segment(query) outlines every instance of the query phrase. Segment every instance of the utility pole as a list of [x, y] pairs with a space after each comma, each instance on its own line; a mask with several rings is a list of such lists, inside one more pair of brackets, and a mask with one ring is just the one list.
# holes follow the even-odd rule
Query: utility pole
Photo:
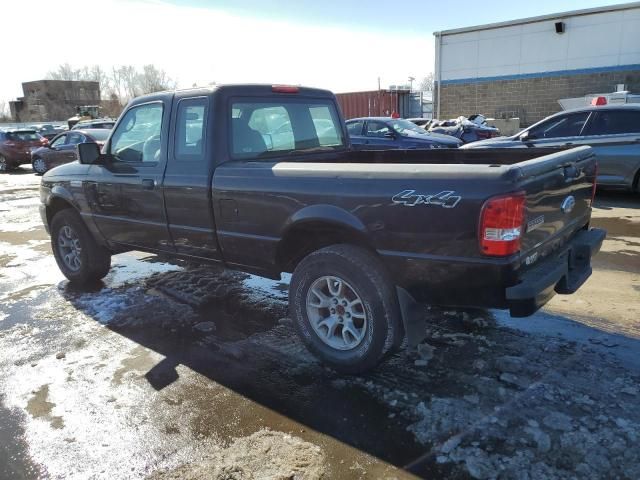
[[409, 76], [408, 79], [410, 83], [410, 91], [411, 93], [413, 89], [412, 88], [413, 81], [415, 80], [415, 77], [411, 76]]

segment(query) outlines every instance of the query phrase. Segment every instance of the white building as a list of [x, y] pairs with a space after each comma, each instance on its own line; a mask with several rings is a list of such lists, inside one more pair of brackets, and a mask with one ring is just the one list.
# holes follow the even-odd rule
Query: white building
[[625, 84], [629, 90], [640, 92], [640, 2], [561, 13], [473, 27], [436, 32], [436, 110], [438, 119], [479, 112], [494, 117], [520, 116], [524, 124], [529, 124], [559, 110], [558, 99], [614, 91], [616, 84]]

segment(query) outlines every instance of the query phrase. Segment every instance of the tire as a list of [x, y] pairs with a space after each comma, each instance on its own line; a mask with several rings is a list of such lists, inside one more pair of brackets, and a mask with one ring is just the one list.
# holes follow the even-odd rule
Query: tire
[[327, 247], [311, 253], [300, 262], [293, 273], [289, 294], [289, 309], [298, 335], [310, 351], [326, 364], [339, 372], [352, 374], [364, 372], [376, 366], [387, 352], [402, 342], [403, 332], [399, 307], [395, 289], [379, 259], [365, 249], [350, 245], [340, 244]]
[[51, 246], [57, 263], [61, 271], [70, 282], [84, 284], [97, 281], [103, 278], [110, 271], [111, 255], [108, 250], [97, 243], [76, 211], [72, 209], [64, 209], [55, 214], [51, 222]]
[[38, 175], [43, 175], [48, 169], [48, 167], [44, 159], [38, 157], [32, 160], [32, 168], [34, 172]]

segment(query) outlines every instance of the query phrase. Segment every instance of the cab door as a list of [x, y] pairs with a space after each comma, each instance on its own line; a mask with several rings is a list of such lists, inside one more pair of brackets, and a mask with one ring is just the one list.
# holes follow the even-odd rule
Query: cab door
[[220, 259], [211, 200], [211, 172], [213, 165], [210, 135], [214, 132], [213, 119], [208, 96], [179, 98], [175, 100], [172, 116], [169, 144], [169, 153], [163, 187], [169, 231], [173, 240], [176, 251], [183, 254], [214, 260]]
[[87, 195], [96, 225], [109, 242], [150, 251], [174, 251], [167, 224], [162, 187], [163, 175], [167, 157], [166, 149], [169, 126], [171, 96], [167, 95], [160, 100], [134, 105], [122, 116], [109, 140], [106, 150], [108, 160], [103, 165], [92, 165], [86, 187]]

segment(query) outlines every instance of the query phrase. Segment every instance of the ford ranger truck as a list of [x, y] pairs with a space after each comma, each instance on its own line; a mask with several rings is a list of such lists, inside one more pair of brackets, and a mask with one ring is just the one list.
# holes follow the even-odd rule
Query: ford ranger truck
[[109, 272], [112, 255], [132, 250], [214, 264], [279, 280], [283, 272], [292, 273], [289, 292], [290, 314], [300, 339], [320, 359], [339, 371], [354, 373], [372, 368], [391, 350], [423, 340], [426, 328], [419, 304], [508, 309], [513, 317], [531, 316], [555, 294], [573, 294], [591, 276], [591, 258], [600, 248], [606, 232], [589, 227], [596, 176], [596, 159], [588, 146], [562, 151], [538, 149], [416, 150], [352, 151], [335, 95], [325, 90], [279, 85], [231, 85], [158, 93], [133, 99], [123, 112], [105, 145], [79, 144], [79, 161], [54, 168], [41, 178], [41, 215], [51, 237], [53, 253], [60, 269], [70, 281], [81, 285], [101, 279]]

